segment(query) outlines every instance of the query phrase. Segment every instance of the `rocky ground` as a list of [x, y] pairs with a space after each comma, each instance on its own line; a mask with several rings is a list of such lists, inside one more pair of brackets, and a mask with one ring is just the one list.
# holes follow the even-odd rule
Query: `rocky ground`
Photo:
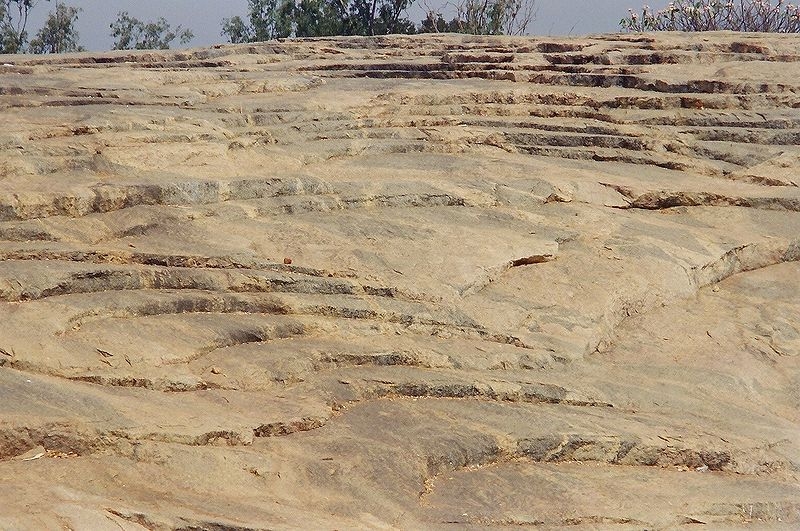
[[181, 51], [0, 57], [0, 529], [251, 530], [280, 528], [367, 529], [585, 528], [652, 529], [708, 524], [715, 528], [797, 528], [800, 516], [800, 37], [724, 34], [610, 36], [568, 39], [435, 36], [304, 40]]

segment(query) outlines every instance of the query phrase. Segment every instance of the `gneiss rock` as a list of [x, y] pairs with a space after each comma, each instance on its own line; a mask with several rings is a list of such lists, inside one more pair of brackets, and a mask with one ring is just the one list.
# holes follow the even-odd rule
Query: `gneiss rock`
[[800, 370], [800, 195], [796, 173], [800, 141], [800, 41], [792, 35], [602, 35], [591, 38], [521, 38], [444, 35], [308, 39], [187, 50], [2, 57], [0, 92], [0, 481], [0, 528], [260, 529], [276, 527], [438, 529], [448, 522], [474, 527], [503, 526], [664, 528], [680, 525], [800, 524], [798, 375]]

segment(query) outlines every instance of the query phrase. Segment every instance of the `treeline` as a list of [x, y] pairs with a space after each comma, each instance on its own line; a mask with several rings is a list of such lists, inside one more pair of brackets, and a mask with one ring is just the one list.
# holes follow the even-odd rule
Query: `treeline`
[[[405, 13], [415, 0], [248, 0], [248, 11], [246, 17], [236, 16], [222, 20], [222, 35], [233, 43], [264, 41], [276, 38], [345, 35], [365, 35], [406, 34], [425, 32], [456, 32], [478, 34], [524, 34], [533, 18], [535, 0], [460, 0], [455, 4], [446, 4], [455, 15], [447, 21], [440, 10], [428, 9], [425, 19], [415, 25]], [[76, 26], [81, 9], [56, 1], [43, 26], [30, 40], [27, 27], [30, 14], [39, 0], [0, 0], [0, 53], [61, 53], [83, 51]], [[176, 41], [186, 45], [193, 37], [192, 31], [171, 24], [163, 18], [152, 21], [142, 21], [125, 12], [120, 12], [110, 27], [110, 35], [113, 39], [112, 49], [167, 49]]]
[[[493, 35], [500, 34], [525, 34], [535, 15], [536, 0], [249, 0], [247, 15], [222, 19], [222, 35], [231, 43], [256, 42], [278, 38], [347, 35], [372, 35], [450, 32]], [[640, 13], [632, 10], [619, 23], [624, 31], [697, 31], [720, 30], [800, 33], [800, 6], [781, 0], [675, 0], [658, 12], [645, 5]], [[62, 53], [82, 50], [76, 25], [81, 10], [57, 0], [41, 29], [30, 40], [27, 27], [30, 13], [41, 0], [0, 0], [0, 53]], [[167, 49], [176, 41], [187, 45], [193, 38], [192, 31], [161, 18], [154, 21], [143, 21], [121, 11], [110, 25], [113, 49]], [[407, 17], [407, 9], [416, 1], [425, 6], [425, 18], [416, 24]], [[438, 2], [450, 15], [446, 17], [441, 9], [428, 7], [427, 1]]]
[[232, 43], [251, 42], [290, 37], [313, 37], [343, 35], [376, 35], [439, 32], [452, 32], [476, 34], [524, 34], [535, 14], [535, 0], [462, 0], [456, 3], [447, 2], [446, 6], [454, 15], [448, 21], [439, 9], [427, 8], [425, 18], [417, 25], [405, 15], [414, 0], [248, 0], [248, 15], [244, 18], [237, 16], [223, 20], [222, 34]]
[[[50, 11], [42, 28], [29, 41], [28, 23], [31, 12], [39, 2], [35, 0], [0, 0], [0, 53], [12, 54], [17, 53], [65, 53], [85, 50], [79, 43], [79, 34], [75, 26], [81, 10], [56, 0], [54, 9]], [[126, 12], [119, 12], [115, 21], [110, 26], [110, 35], [114, 40], [112, 49], [167, 49], [176, 39], [182, 44], [187, 44], [193, 37], [191, 30], [172, 25], [163, 18], [145, 22], [131, 16]]]

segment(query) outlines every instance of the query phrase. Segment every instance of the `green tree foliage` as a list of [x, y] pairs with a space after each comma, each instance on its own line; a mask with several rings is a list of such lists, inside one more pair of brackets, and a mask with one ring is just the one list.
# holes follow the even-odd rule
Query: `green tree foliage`
[[518, 35], [524, 34], [535, 17], [536, 8], [535, 0], [462, 0], [461, 2], [450, 6], [455, 8], [456, 16], [447, 22], [441, 12], [429, 10], [419, 29], [420, 32], [452, 32], [485, 35], [497, 35], [501, 34]]
[[284, 36], [279, 27], [279, 4], [280, 0], [248, 0], [248, 23], [238, 16], [223, 20], [223, 29], [222, 34], [228, 36], [230, 42], [235, 43], [264, 41]]
[[227, 37], [230, 42], [236, 44], [238, 43], [251, 42], [255, 40], [252, 35], [251, 26], [248, 26], [240, 16], [234, 16], [234, 17], [224, 19], [222, 25], [222, 35]]
[[420, 33], [456, 33], [461, 31], [462, 24], [456, 17], [447, 22], [441, 12], [429, 11], [421, 23], [419, 30]]
[[285, 0], [280, 13], [281, 21], [281, 27], [289, 31], [289, 35], [300, 37], [328, 36], [337, 35], [347, 35], [354, 34], [349, 20], [347, 0], [301, 0], [297, 2], [290, 0]]
[[39, 2], [36, 0], [0, 0], [0, 53], [20, 53], [24, 52], [28, 37], [26, 29], [29, 15], [31, 11]]
[[85, 49], [78, 45], [79, 35], [75, 27], [80, 9], [57, 2], [55, 11], [50, 12], [44, 26], [39, 31], [30, 44], [30, 52], [35, 53], [63, 53], [81, 51]]
[[248, 0], [248, 22], [237, 16], [223, 20], [222, 33], [231, 43], [254, 42], [287, 37], [307, 37], [341, 35], [375, 35], [397, 33], [416, 33], [416, 27], [403, 15], [411, 0]]
[[112, 49], [169, 49], [172, 42], [177, 38], [181, 44], [186, 44], [195, 37], [190, 29], [183, 29], [180, 25], [173, 28], [163, 17], [154, 22], [144, 22], [130, 15], [126, 12], [119, 12], [115, 22], [110, 25], [111, 35], [115, 40]]
[[353, 30], [351, 34], [370, 35], [416, 33], [416, 26], [402, 15], [412, 2], [406, 0], [352, 0], [350, 7], [350, 22]]

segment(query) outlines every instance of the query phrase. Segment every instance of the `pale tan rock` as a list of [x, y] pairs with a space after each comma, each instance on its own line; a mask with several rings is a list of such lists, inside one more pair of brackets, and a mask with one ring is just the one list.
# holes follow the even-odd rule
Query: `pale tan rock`
[[800, 192], [797, 175], [800, 139], [800, 41], [797, 36], [717, 33], [528, 38], [438, 35], [294, 40], [190, 50], [0, 57], [0, 485], [0, 529], [517, 528], [668, 528], [692, 524], [793, 528], [800, 524]]

